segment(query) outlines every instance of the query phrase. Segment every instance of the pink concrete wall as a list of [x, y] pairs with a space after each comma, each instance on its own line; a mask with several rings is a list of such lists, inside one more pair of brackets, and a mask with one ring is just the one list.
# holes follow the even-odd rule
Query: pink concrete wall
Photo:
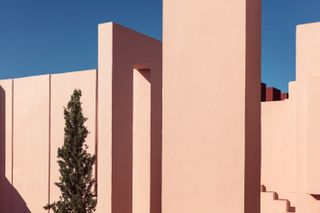
[[297, 154], [298, 159], [297, 164], [297, 180], [298, 178], [297, 190], [298, 202], [297, 207], [298, 211], [314, 213], [320, 211], [320, 207], [319, 200], [318, 200], [310, 194], [320, 194], [319, 182], [317, 179], [320, 173], [317, 167], [318, 167], [319, 154], [315, 150], [320, 148], [318, 131], [319, 125], [319, 107], [318, 109], [319, 103], [319, 80], [320, 72], [319, 68], [318, 51], [320, 47], [320, 41], [319, 37], [320, 33], [320, 23], [314, 23], [297, 26], [297, 57], [296, 61], [297, 65], [297, 106], [297, 129], [300, 129], [297, 133], [297, 150], [301, 150]]
[[240, 212], [254, 213], [259, 212], [260, 195], [259, 191], [260, 179], [260, 9], [260, 1], [245, 0], [229, 1], [219, 1], [205, 0], [200, 2], [195, 0], [164, 0], [163, 66], [163, 203], [163, 212], [172, 213], [217, 212], [221, 213]]
[[298, 80], [289, 84], [290, 99], [280, 102], [262, 103], [262, 184], [266, 185], [268, 190], [277, 192], [280, 198], [289, 200], [296, 208], [296, 213], [315, 213], [320, 211], [320, 205], [319, 201], [320, 187], [319, 181], [320, 175], [320, 171], [318, 168], [320, 144], [319, 142], [320, 110], [320, 72], [319, 68], [318, 51], [320, 48], [320, 24], [318, 23], [299, 25], [297, 28], [297, 66], [296, 74]]
[[86, 125], [90, 133], [87, 138], [86, 142], [89, 147], [89, 152], [93, 154], [95, 153], [96, 125], [96, 85], [96, 70], [86, 70], [88, 71], [75, 72], [51, 75], [51, 89], [50, 93], [51, 101], [51, 117], [50, 132], [51, 132], [49, 144], [50, 142], [50, 202], [58, 200], [60, 193], [60, 189], [53, 184], [59, 180], [59, 176], [57, 160], [57, 149], [62, 146], [64, 139], [64, 129], [65, 123], [63, 115], [64, 106], [67, 104], [74, 89], [81, 89], [82, 93], [82, 97], [81, 98], [84, 116], [88, 118]]
[[316, 194], [317, 187], [313, 183], [317, 184], [316, 182], [312, 182], [313, 177], [309, 175], [317, 175], [316, 163], [317, 155], [314, 155], [314, 150], [310, 150], [311, 147], [316, 148], [314, 143], [311, 143], [315, 136], [313, 132], [318, 128], [312, 124], [313, 119], [309, 116], [311, 112], [315, 116], [314, 112], [316, 112], [313, 107], [316, 105], [317, 99], [313, 98], [314, 92], [310, 92], [310, 81], [298, 81], [294, 83], [294, 88], [295, 92], [293, 95], [295, 100], [296, 112], [296, 155], [297, 161], [292, 163], [296, 163], [296, 212], [300, 213], [308, 212], [315, 213], [320, 211], [320, 206], [319, 202], [316, 198], [311, 195], [312, 191]]
[[[161, 212], [161, 114], [162, 106], [161, 99], [162, 67], [161, 63], [162, 53], [161, 42], [113, 23], [108, 23], [99, 25], [99, 59], [98, 63], [99, 75], [99, 131], [98, 135], [99, 144], [98, 171], [99, 189], [98, 194], [100, 202], [112, 208], [112, 213], [133, 212], [144, 212], [146, 208], [153, 212]], [[141, 69], [150, 69], [151, 95], [151, 104], [150, 159], [145, 159], [142, 155], [137, 157], [137, 162], [142, 161], [150, 161], [150, 168], [146, 168], [150, 175], [150, 183], [142, 184], [138, 182], [133, 182], [133, 176], [136, 164], [133, 158], [133, 151], [143, 147], [142, 143], [134, 143], [133, 127], [134, 123], [133, 118], [133, 76], [134, 68]], [[145, 195], [140, 196], [137, 190], [147, 191], [150, 187], [150, 202], [145, 202], [144, 206], [133, 202], [142, 200]], [[106, 178], [107, 181], [101, 186], [100, 178]], [[133, 210], [134, 205], [142, 208], [138, 208]], [[106, 153], [110, 157], [105, 157]]]
[[95, 70], [89, 70], [84, 72], [75, 72], [63, 74], [49, 75], [31, 77], [12, 80], [4, 80], [0, 81], [0, 102], [1, 122], [0, 126], [1, 138], [1, 174], [1, 184], [0, 197], [1, 207], [4, 212], [17, 212], [21, 213], [28, 212], [44, 212], [43, 206], [50, 200], [51, 202], [58, 199], [59, 190], [53, 183], [57, 181], [59, 176], [57, 164], [57, 148], [62, 145], [64, 132], [63, 105], [65, 107], [75, 87], [81, 89], [83, 93], [82, 99], [85, 116], [89, 117], [87, 124], [90, 131], [88, 138], [89, 152], [95, 153], [96, 105], [96, 74]]
[[316, 23], [304, 24], [297, 26], [296, 47], [297, 60], [296, 61], [296, 77], [297, 81], [307, 80], [309, 78], [320, 75], [319, 66], [320, 66], [320, 62], [318, 59], [318, 54], [320, 43], [320, 39], [318, 39], [320, 35], [320, 22]]
[[[43, 207], [48, 201], [48, 182], [49, 160], [48, 156], [49, 146], [48, 140], [49, 136], [49, 76], [39, 76], [35, 77], [23, 78], [14, 80], [13, 113], [13, 179], [12, 184], [27, 204], [27, 208], [32, 212], [43, 212]], [[14, 199], [12, 212], [27, 212], [24, 205], [18, 205], [20, 202]]]
[[[311, 194], [320, 195], [320, 172], [318, 168], [320, 160], [320, 155], [318, 151], [320, 148], [320, 130], [319, 132], [320, 126], [320, 76], [318, 77], [314, 77], [308, 81], [308, 100], [307, 104], [308, 108], [307, 114], [308, 124], [308, 129], [307, 136], [308, 134], [307, 143], [307, 178], [308, 176], [307, 183], [307, 193]], [[320, 29], [320, 24], [319, 27]]]
[[296, 164], [297, 168], [297, 213], [302, 212], [300, 213], [306, 212], [315, 213], [320, 211], [319, 201], [315, 199], [309, 194], [307, 193], [308, 189], [308, 141], [308, 131], [309, 127], [308, 122], [308, 83], [301, 81], [297, 81], [295, 85], [296, 89], [297, 122], [297, 160]]
[[[261, 110], [261, 134], [262, 132], [261, 140], [262, 146], [261, 178], [261, 182], [267, 189], [267, 191], [272, 191], [278, 193], [280, 199], [288, 199], [293, 207], [296, 205], [296, 141], [296, 109], [294, 95], [289, 100], [273, 102], [263, 102]], [[261, 212], [266, 212], [263, 208]], [[290, 89], [290, 93], [294, 93]]]
[[113, 34], [112, 27], [112, 23], [107, 23], [99, 26], [98, 37], [98, 80], [97, 84], [98, 88], [98, 125], [97, 134], [99, 143], [98, 148], [97, 164], [98, 168], [98, 189], [97, 193], [98, 195], [97, 212], [111, 213], [112, 211], [112, 137], [112, 107], [113, 109], [112, 100], [112, 72], [113, 56], [112, 51], [113, 47], [112, 40]]

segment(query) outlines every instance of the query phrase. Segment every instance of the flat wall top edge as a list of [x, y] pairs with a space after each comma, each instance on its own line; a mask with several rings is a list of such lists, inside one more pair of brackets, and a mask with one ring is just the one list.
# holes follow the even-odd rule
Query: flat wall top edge
[[40, 77], [43, 77], [51, 75], [52, 76], [57, 76], [62, 75], [75, 74], [81, 72], [94, 72], [98, 70], [96, 69], [85, 69], [83, 70], [67, 71], [66, 72], [56, 73], [41, 74], [37, 75], [26, 76], [13, 78], [1, 79], [0, 78], [0, 82], [3, 81], [11, 80], [14, 79], [12, 80], [24, 79]]

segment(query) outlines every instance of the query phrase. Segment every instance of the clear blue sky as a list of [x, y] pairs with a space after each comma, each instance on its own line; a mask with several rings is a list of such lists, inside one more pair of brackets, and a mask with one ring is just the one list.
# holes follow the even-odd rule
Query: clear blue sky
[[[162, 0], [0, 0], [0, 79], [39, 74], [60, 72], [92, 68], [97, 68], [97, 24], [103, 22], [114, 21], [159, 39], [161, 39], [162, 29]], [[287, 82], [295, 79], [295, 25], [302, 23], [320, 21], [320, 0], [262, 0], [263, 4], [262, 19], [263, 17], [262, 38], [262, 80], [268, 84], [287, 91]]]

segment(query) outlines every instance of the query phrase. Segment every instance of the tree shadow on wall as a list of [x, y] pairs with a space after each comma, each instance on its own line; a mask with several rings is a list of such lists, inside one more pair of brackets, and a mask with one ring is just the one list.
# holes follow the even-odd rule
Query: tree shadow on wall
[[[6, 169], [10, 172], [11, 168], [6, 168], [6, 123], [6, 96], [5, 91], [0, 85], [0, 213], [31, 213], [27, 206], [25, 202], [19, 193], [13, 186], [6, 176]], [[7, 143], [11, 143], [11, 141], [7, 141]]]

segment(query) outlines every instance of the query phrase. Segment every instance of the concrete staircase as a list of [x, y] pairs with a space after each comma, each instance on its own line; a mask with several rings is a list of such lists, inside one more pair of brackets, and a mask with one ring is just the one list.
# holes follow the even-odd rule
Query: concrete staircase
[[277, 193], [272, 191], [267, 191], [265, 186], [263, 185], [262, 184], [260, 188], [261, 190], [261, 213], [281, 213], [296, 212], [295, 209], [295, 207], [293, 207], [290, 205], [290, 201], [286, 199], [279, 199], [279, 197]]

